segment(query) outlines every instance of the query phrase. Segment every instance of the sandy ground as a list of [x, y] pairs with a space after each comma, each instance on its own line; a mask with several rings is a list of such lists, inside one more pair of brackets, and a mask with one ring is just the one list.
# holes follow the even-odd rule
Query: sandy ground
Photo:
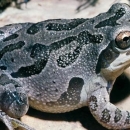
[[[27, 5], [23, 4], [21, 5], [21, 9], [18, 9], [13, 6], [7, 8], [4, 12], [0, 14], [0, 26], [3, 26], [9, 24], [15, 23], [32, 22], [36, 22], [48, 19], [67, 18], [88, 18], [93, 17], [102, 12], [104, 12], [108, 10], [110, 6], [114, 3], [114, 0], [108, 0], [110, 1], [104, 0], [98, 0], [96, 6], [90, 6], [83, 10], [79, 12], [76, 11], [76, 8], [80, 6], [83, 2], [79, 2], [78, 0], [31, 0]], [[107, 130], [104, 128], [99, 124], [97, 122], [92, 116], [89, 111], [87, 107], [85, 107], [74, 111], [62, 114], [53, 114], [40, 112], [30, 108], [28, 112], [25, 116], [21, 118], [22, 121], [37, 130]], [[129, 104], [130, 99], [129, 92], [130, 92], [128, 87], [129, 85], [128, 83], [125, 88], [123, 86], [123, 90], [127, 92], [127, 97], [122, 99], [121, 101], [120, 96], [122, 92], [122, 88], [118, 89], [117, 88], [115, 92], [113, 92], [114, 97], [116, 94], [118, 99], [119, 97], [119, 102], [115, 104], [123, 109], [128, 110], [130, 110], [130, 102]], [[6, 130], [5, 126], [1, 123], [0, 124], [0, 130]], [[127, 2], [127, 0], [120, 0], [120, 2]]]

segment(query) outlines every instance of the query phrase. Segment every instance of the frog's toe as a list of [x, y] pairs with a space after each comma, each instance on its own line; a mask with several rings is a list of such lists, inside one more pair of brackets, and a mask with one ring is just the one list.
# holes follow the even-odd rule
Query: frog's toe
[[8, 130], [13, 130], [18, 127], [21, 127], [25, 129], [26, 130], [34, 130], [34, 129], [28, 126], [17, 119], [9, 117], [10, 116], [6, 115], [6, 113], [0, 110], [0, 120], [7, 126]]
[[[17, 119], [9, 117], [11, 122], [13, 126], [13, 128], [21, 127], [25, 129], [26, 130], [35, 130], [35, 129], [30, 127], [27, 125], [23, 123]], [[11, 130], [13, 129], [8, 129]]]
[[6, 125], [9, 130], [14, 130], [14, 128], [11, 121], [9, 116], [7, 115], [6, 114], [6, 113], [0, 110], [0, 120]]

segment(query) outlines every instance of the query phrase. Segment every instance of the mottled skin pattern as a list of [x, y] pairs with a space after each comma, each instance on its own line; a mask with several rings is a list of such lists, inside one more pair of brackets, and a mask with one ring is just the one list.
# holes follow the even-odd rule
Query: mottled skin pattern
[[130, 128], [130, 112], [121, 110], [109, 102], [109, 95], [116, 78], [123, 73], [125, 74], [125, 70], [130, 66], [130, 7], [125, 4], [114, 4], [107, 12], [90, 19], [78, 19], [64, 20], [66, 19], [49, 20], [37, 23], [33, 23], [13, 24], [0, 28], [0, 110], [0, 119], [5, 123], [9, 130], [12, 130], [16, 127], [21, 126], [28, 130], [33, 130], [31, 128], [16, 119], [22, 116], [27, 112], [29, 105], [37, 110], [54, 113], [58, 113], [70, 111], [84, 106], [88, 106], [91, 112], [98, 122], [108, 129], [121, 129]]

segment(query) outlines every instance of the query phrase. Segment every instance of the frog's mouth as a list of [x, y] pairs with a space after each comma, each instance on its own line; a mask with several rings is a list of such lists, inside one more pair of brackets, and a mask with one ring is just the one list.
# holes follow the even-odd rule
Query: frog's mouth
[[112, 90], [110, 94], [110, 102], [115, 103], [116, 103], [124, 99], [129, 96], [130, 92], [130, 67], [126, 69], [121, 75], [117, 77], [113, 86]]

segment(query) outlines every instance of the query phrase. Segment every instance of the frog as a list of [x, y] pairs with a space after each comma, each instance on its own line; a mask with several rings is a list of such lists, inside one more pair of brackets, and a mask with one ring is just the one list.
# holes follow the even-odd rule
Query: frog
[[88, 107], [93, 116], [100, 124], [108, 129], [123, 129], [130, 128], [130, 112], [121, 109], [110, 102], [110, 94], [113, 87], [114, 83], [119, 76], [123, 74], [129, 77], [130, 61], [130, 9], [129, 5], [122, 3], [114, 3], [107, 12], [98, 15], [92, 18], [62, 19], [51, 19], [36, 23], [17, 23], [4, 26], [0, 28], [0, 120], [7, 126], [8, 130], [13, 130], [17, 127], [22, 127], [26, 130], [34, 130], [31, 127], [23, 123], [18, 119], [27, 113], [29, 106], [35, 109], [43, 112], [58, 113], [65, 113], [88, 105]]

